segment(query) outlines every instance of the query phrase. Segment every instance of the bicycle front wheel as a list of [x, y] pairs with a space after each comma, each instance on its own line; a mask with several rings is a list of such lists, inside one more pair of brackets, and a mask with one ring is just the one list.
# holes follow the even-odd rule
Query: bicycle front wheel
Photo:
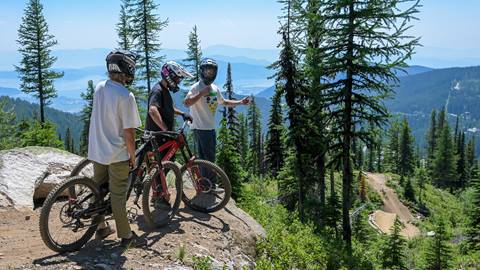
[[181, 171], [183, 183], [183, 192], [182, 199], [185, 204], [189, 207], [200, 212], [209, 213], [217, 211], [223, 208], [228, 202], [231, 196], [231, 185], [228, 177], [224, 171], [217, 165], [209, 161], [196, 159], [190, 166], [185, 165], [181, 167]]
[[164, 226], [168, 224], [178, 212], [180, 206], [182, 193], [182, 184], [180, 170], [173, 162], [169, 161], [162, 162], [163, 171], [161, 172], [157, 170], [151, 175], [147, 175], [144, 185], [142, 194], [142, 205], [145, 221], [148, 226], [152, 228], [156, 228]]
[[98, 225], [98, 221], [94, 211], [100, 203], [100, 196], [97, 184], [87, 177], [81, 176], [75, 176], [67, 179], [58, 185], [50, 192], [45, 201], [41, 212], [39, 225], [41, 237], [47, 247], [56, 252], [68, 252], [80, 249], [93, 235]]

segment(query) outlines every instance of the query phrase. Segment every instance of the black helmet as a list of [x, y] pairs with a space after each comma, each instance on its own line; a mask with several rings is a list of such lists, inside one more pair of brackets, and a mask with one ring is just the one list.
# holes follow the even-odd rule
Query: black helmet
[[177, 92], [179, 89], [178, 85], [185, 77], [192, 78], [194, 77], [187, 71], [186, 71], [184, 67], [173, 61], [169, 61], [163, 65], [160, 73], [162, 78], [167, 82], [169, 90], [173, 92]]
[[217, 75], [218, 67], [218, 66], [215, 60], [210, 58], [205, 58], [201, 61], [200, 66], [200, 78], [203, 82], [205, 85], [209, 85], [213, 83]]
[[135, 53], [125, 50], [113, 50], [107, 55], [106, 60], [107, 69], [109, 73], [115, 73], [124, 74], [128, 77], [135, 78], [135, 68], [137, 57]]

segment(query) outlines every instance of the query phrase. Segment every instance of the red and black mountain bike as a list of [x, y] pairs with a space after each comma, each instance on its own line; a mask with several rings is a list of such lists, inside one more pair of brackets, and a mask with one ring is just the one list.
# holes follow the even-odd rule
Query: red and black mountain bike
[[[178, 154], [183, 159], [183, 165], [177, 163], [180, 167], [183, 191], [182, 200], [188, 207], [198, 211], [208, 213], [217, 211], [223, 208], [229, 201], [231, 194], [231, 185], [228, 177], [224, 171], [217, 165], [209, 161], [198, 159], [193, 155], [191, 149], [186, 141], [185, 130], [188, 122], [184, 122], [180, 129], [176, 132], [170, 131], [162, 131], [156, 132], [139, 130], [143, 135], [139, 141], [141, 144], [137, 151], [136, 159], [138, 170], [135, 177], [142, 180], [136, 183], [142, 183], [143, 179], [150, 176], [147, 172], [147, 168], [151, 167], [150, 163], [152, 155], [148, 149], [155, 149], [160, 154], [157, 160], [170, 160]], [[85, 159], [78, 164], [72, 171], [71, 176], [84, 175], [84, 176], [93, 177], [93, 166], [91, 161]], [[152, 137], [156, 139], [156, 146], [144, 144], [146, 138]]]
[[[204, 212], [214, 212], [224, 207], [229, 201], [231, 194], [231, 187], [229, 179], [223, 170], [216, 165], [208, 161], [196, 159], [186, 142], [184, 131], [186, 124], [185, 122], [178, 132], [158, 132], [142, 131], [143, 135], [139, 141], [141, 145], [136, 152], [136, 168], [130, 172], [127, 201], [133, 191], [135, 192], [134, 205], [143, 209], [145, 222], [152, 227], [159, 227], [167, 224], [178, 211], [181, 199], [188, 206], [196, 210]], [[98, 184], [92, 181], [93, 173], [93, 163], [85, 158], [73, 169], [70, 177], [58, 185], [48, 196], [44, 204], [40, 218], [40, 230], [43, 241], [51, 249], [58, 252], [72, 251], [81, 248], [93, 235], [98, 225], [98, 219], [100, 215], [111, 216], [111, 206], [109, 197], [108, 182]], [[171, 160], [179, 150], [185, 162], [181, 169]], [[142, 208], [137, 202], [142, 195]]]

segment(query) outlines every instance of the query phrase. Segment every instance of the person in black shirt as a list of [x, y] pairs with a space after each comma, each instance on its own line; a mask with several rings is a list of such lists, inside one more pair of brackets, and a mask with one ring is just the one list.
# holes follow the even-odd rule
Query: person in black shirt
[[155, 84], [150, 93], [148, 101], [148, 112], [146, 122], [146, 130], [153, 131], [172, 131], [173, 127], [175, 114], [181, 115], [185, 121], [192, 121], [191, 117], [187, 114], [181, 111], [174, 106], [172, 97], [170, 91], [174, 93], [178, 91], [180, 82], [187, 77], [191, 78], [194, 77], [180, 65], [172, 60], [163, 65], [161, 72], [162, 79], [156, 84]]
[[[162, 66], [161, 75], [162, 79], [153, 87], [148, 99], [148, 111], [145, 129], [149, 131], [172, 131], [173, 129], [175, 114], [182, 115], [184, 121], [192, 121], [192, 118], [187, 114], [181, 111], [174, 106], [172, 97], [170, 91], [174, 93], [178, 91], [180, 82], [187, 77], [194, 77], [189, 73], [180, 65], [173, 61], [170, 61]], [[152, 197], [152, 202], [156, 209], [160, 209], [170, 211], [171, 204], [162, 197]], [[161, 153], [162, 158], [166, 152]], [[163, 143], [161, 140], [159, 144]]]

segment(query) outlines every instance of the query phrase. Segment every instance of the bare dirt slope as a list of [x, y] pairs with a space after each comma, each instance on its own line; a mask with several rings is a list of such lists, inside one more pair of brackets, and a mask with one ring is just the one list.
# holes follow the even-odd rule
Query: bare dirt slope
[[[225, 209], [210, 215], [192, 211], [182, 207], [178, 216], [169, 226], [152, 232], [146, 228], [140, 215], [132, 227], [138, 234], [148, 239], [148, 247], [141, 249], [130, 249], [125, 251], [120, 248], [116, 236], [111, 236], [102, 242], [93, 240], [88, 243], [81, 251], [68, 254], [58, 254], [51, 251], [43, 244], [39, 232], [39, 210], [17, 210], [11, 207], [0, 208], [0, 269], [152, 269], [190, 269], [193, 255], [204, 256], [211, 256], [215, 265], [221, 268], [224, 264], [229, 269], [237, 269], [243, 266], [252, 267], [255, 255], [255, 242], [264, 232], [260, 225], [240, 209], [235, 206], [234, 202], [230, 202]], [[181, 262], [179, 252], [185, 246], [184, 262]]]
[[397, 215], [405, 226], [403, 229], [401, 234], [406, 237], [411, 238], [420, 235], [420, 231], [413, 223], [415, 222], [415, 218], [410, 211], [399, 199], [395, 191], [386, 185], [387, 178], [382, 174], [366, 173], [368, 182], [377, 192], [383, 200], [383, 207], [381, 211], [375, 211], [372, 215], [370, 220], [376, 228], [380, 230], [384, 233], [390, 233], [390, 229], [394, 222], [395, 218]]

